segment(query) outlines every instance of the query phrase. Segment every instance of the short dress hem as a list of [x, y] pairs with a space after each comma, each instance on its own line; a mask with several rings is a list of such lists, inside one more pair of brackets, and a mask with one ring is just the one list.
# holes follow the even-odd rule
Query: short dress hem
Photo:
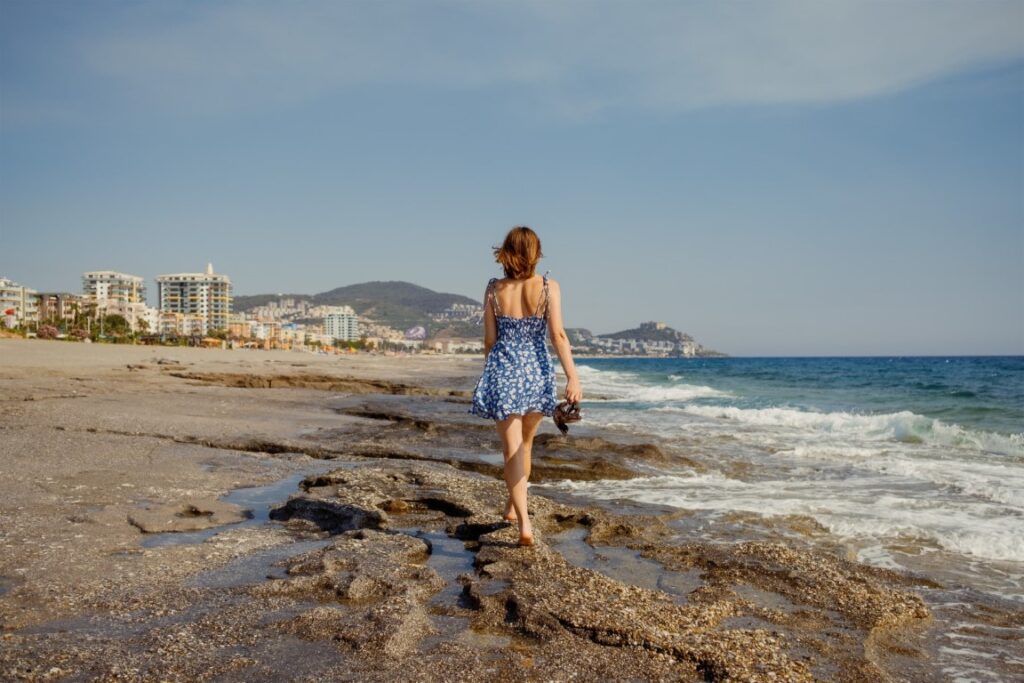
[[544, 408], [530, 407], [524, 410], [520, 409], [509, 411], [500, 411], [494, 414], [479, 408], [475, 405], [468, 411], [472, 414], [482, 418], [491, 419], [498, 421], [502, 421], [512, 416], [523, 416], [534, 413], [538, 413], [549, 417], [553, 416], [554, 411], [554, 407]]

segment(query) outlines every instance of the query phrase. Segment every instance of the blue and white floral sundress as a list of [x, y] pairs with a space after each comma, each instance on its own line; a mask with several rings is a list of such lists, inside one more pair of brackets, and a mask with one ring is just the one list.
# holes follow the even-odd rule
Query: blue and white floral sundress
[[548, 273], [544, 273], [542, 296], [535, 315], [518, 318], [501, 314], [495, 291], [497, 279], [493, 278], [488, 282], [487, 294], [491, 299], [497, 326], [497, 339], [486, 358], [483, 372], [474, 390], [470, 413], [488, 419], [503, 420], [512, 415], [524, 415], [532, 411], [552, 416], [556, 404], [554, 369], [545, 341], [547, 329]]

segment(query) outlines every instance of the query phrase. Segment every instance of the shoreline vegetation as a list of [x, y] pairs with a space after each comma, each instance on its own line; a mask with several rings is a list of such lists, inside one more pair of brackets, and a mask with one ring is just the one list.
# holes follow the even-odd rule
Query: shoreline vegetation
[[[569, 480], [634, 478], [652, 464], [702, 469], [700, 449], [685, 453], [588, 425], [563, 438], [546, 422], [536, 440], [531, 493], [537, 545], [517, 548], [514, 528], [500, 519], [504, 499], [498, 439], [491, 424], [466, 414], [468, 395], [479, 369], [479, 355], [323, 356], [277, 351], [251, 354], [178, 347], [58, 344], [0, 338], [0, 449], [4, 553], [0, 562], [0, 672], [8, 680], [395, 680], [602, 680], [874, 681], [941, 678], [931, 663], [941, 625], [921, 595], [935, 580], [857, 563], [810, 518], [737, 515], [728, 520], [732, 542], [713, 541], [688, 524], [690, 513], [672, 508], [584, 500], [545, 484]], [[992, 613], [992, 621], [1013, 628], [1020, 616]]]

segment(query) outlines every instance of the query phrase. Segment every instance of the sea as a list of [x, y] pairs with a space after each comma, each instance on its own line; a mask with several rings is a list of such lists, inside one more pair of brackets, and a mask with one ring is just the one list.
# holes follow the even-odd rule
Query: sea
[[616, 506], [685, 510], [683, 535], [713, 542], [750, 541], [751, 527], [736, 528], [736, 520], [755, 521], [798, 543], [816, 544], [856, 561], [921, 577], [917, 589], [934, 616], [926, 641], [927, 660], [944, 679], [959, 683], [1022, 680], [1024, 671], [1024, 356], [584, 358], [576, 359], [584, 395], [584, 420], [575, 428], [578, 435], [614, 435], [657, 444], [676, 457], [666, 465], [644, 464], [644, 475], [630, 480], [568, 481], [552, 485], [570, 494]]
[[[774, 517], [798, 516], [812, 519], [857, 560], [872, 565], [915, 572], [1024, 603], [1024, 356], [976, 357], [864, 357], [584, 358], [577, 360], [584, 396], [585, 423], [590, 433], [623, 431], [689, 457], [667, 467], [650, 468], [645, 476], [625, 481], [566, 482], [562, 487], [593, 498], [630, 501], [695, 511], [713, 534], [714, 521], [739, 512]], [[694, 459], [704, 467], [687, 466]]]

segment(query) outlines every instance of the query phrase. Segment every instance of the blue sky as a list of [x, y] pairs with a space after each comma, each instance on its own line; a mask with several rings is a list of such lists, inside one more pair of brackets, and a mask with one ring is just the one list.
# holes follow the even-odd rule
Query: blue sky
[[0, 273], [39, 290], [78, 290], [81, 271], [114, 268], [151, 279], [160, 273], [202, 269], [208, 261], [233, 278], [236, 293], [317, 292], [360, 281], [398, 279], [478, 298], [496, 269], [489, 250], [514, 223], [529, 223], [543, 238], [546, 268], [562, 283], [567, 324], [609, 333], [654, 318], [691, 333], [705, 345], [736, 355], [1024, 354], [1024, 2], [497, 3], [441, 2], [0, 2]]

